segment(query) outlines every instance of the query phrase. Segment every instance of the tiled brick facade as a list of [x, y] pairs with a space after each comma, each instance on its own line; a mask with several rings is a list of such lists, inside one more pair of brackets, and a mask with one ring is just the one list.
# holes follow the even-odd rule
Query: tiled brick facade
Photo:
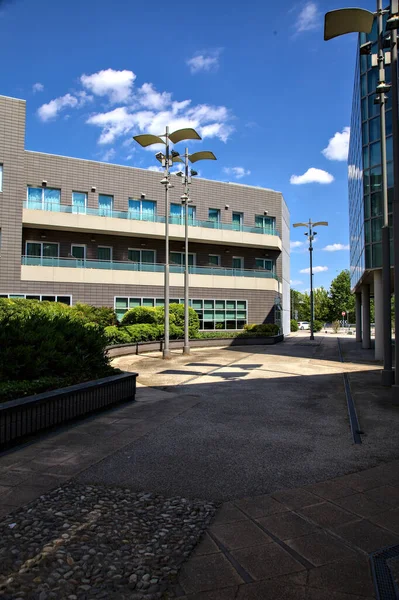
[[[21, 281], [21, 255], [25, 254], [25, 241], [30, 240], [60, 242], [60, 256], [69, 257], [72, 243], [87, 245], [87, 259], [96, 259], [98, 245], [113, 246], [113, 261], [127, 261], [129, 248], [156, 250], [156, 263], [165, 262], [163, 239], [109, 235], [105, 232], [68, 231], [46, 227], [35, 229], [23, 223], [23, 202], [26, 198], [26, 186], [41, 187], [43, 179], [47, 181], [47, 187], [61, 189], [61, 204], [71, 205], [73, 191], [87, 192], [89, 208], [98, 208], [98, 194], [108, 194], [114, 197], [114, 210], [127, 211], [129, 198], [140, 198], [141, 194], [157, 202], [157, 215], [165, 215], [164, 188], [160, 184], [160, 173], [140, 169], [34, 152], [24, 150], [25, 124], [25, 101], [0, 96], [0, 162], [3, 166], [3, 191], [0, 195], [0, 223], [2, 238], [0, 257], [0, 293], [34, 293], [72, 295], [73, 302], [82, 301], [100, 305], [113, 305], [115, 296], [163, 297], [163, 288], [158, 286], [110, 285], [75, 283], [54, 283], [35, 281]], [[276, 227], [283, 241], [283, 251], [288, 249], [287, 241], [281, 233], [287, 225], [288, 212], [281, 193], [256, 187], [200, 179], [192, 181], [191, 196], [198, 220], [208, 221], [208, 208], [220, 209], [222, 223], [232, 223], [232, 212], [243, 212], [245, 225], [254, 227], [256, 215], [268, 214], [276, 219]], [[282, 253], [275, 249], [243, 246], [190, 243], [190, 252], [196, 253], [196, 265], [209, 266], [209, 254], [220, 254], [222, 267], [231, 267], [233, 256], [244, 257], [244, 269], [255, 269], [255, 258], [269, 258], [275, 261], [277, 275], [283, 282], [289, 280], [289, 256], [283, 273]], [[195, 288], [190, 296], [200, 298], [231, 299], [246, 299], [248, 303], [248, 321], [253, 322], [272, 320], [276, 293], [272, 292], [253, 290]], [[170, 192], [170, 202], [180, 203], [182, 187], [177, 177]], [[182, 252], [184, 242], [171, 240], [171, 251]], [[171, 287], [171, 297], [183, 297], [183, 289]]]

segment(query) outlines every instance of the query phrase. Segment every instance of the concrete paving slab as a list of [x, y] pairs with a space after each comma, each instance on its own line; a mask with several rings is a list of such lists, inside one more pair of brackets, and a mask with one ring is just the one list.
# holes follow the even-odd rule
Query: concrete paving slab
[[232, 555], [236, 558], [240, 565], [252, 576], [254, 580], [269, 579], [291, 573], [304, 570], [303, 565], [298, 562], [287, 552], [277, 544], [273, 542], [264, 546], [260, 546], [237, 549], [232, 551]]
[[341, 508], [330, 502], [324, 502], [319, 504], [302, 508], [299, 510], [300, 514], [321, 526], [329, 528], [334, 526], [339, 523], [341, 524], [353, 521], [359, 517]]
[[389, 504], [382, 501], [377, 502], [371, 499], [363, 493], [359, 493], [341, 498], [335, 499], [335, 503], [346, 510], [351, 512], [361, 517], [368, 518], [375, 514], [390, 508]]
[[257, 520], [263, 527], [281, 540], [291, 539], [302, 535], [306, 535], [318, 530], [318, 526], [310, 523], [298, 515], [291, 512], [276, 514], [267, 517], [263, 517]]
[[315, 566], [319, 566], [340, 560], [347, 559], [357, 559], [358, 553], [353, 549], [348, 547], [326, 532], [323, 531], [289, 540], [285, 543]]
[[313, 569], [309, 571], [308, 584], [310, 588], [315, 588], [322, 594], [319, 598], [330, 598], [330, 593], [335, 592], [357, 595], [363, 597], [374, 597], [374, 591], [369, 564], [368, 557], [364, 557], [353, 560], [347, 560], [336, 562]]
[[257, 496], [250, 498], [245, 498], [235, 502], [236, 505], [251, 517], [255, 519], [272, 514], [286, 512], [288, 508], [270, 496], [265, 495], [261, 496]]
[[368, 553], [372, 552], [385, 547], [395, 545], [399, 543], [399, 538], [397, 534], [382, 528], [367, 520], [364, 519], [353, 522], [340, 525], [334, 528], [333, 531], [342, 538]]
[[180, 574], [179, 583], [183, 589], [187, 594], [219, 589], [229, 587], [243, 583], [242, 580], [223, 554], [213, 554], [208, 556], [200, 556], [194, 558], [183, 566]]
[[272, 542], [272, 539], [253, 523], [248, 520], [243, 521], [221, 524], [212, 524], [209, 531], [224, 545], [227, 550], [230, 550], [252, 546], [258, 546]]

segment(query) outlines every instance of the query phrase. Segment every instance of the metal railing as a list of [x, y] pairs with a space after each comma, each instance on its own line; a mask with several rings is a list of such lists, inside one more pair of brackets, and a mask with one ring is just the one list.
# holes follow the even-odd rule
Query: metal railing
[[[74, 268], [97, 269], [138, 271], [143, 272], [164, 272], [164, 265], [160, 263], [138, 263], [130, 261], [109, 261], [103, 260], [81, 259], [70, 257], [48, 257], [30, 256], [24, 255], [22, 258], [22, 265], [29, 266], [61, 267]], [[278, 280], [274, 272], [261, 269], [238, 269], [209, 266], [189, 266], [189, 273], [195, 275], [205, 275], [220, 276], [241, 277], [270, 278]], [[170, 273], [184, 273], [184, 266], [171, 264], [170, 269]]]
[[[94, 208], [66, 205], [55, 203], [42, 203], [34, 201], [24, 201], [24, 208], [34, 210], [40, 210], [52, 212], [60, 212], [65, 213], [107, 217], [132, 220], [161, 223], [165, 223], [165, 216], [157, 216], [155, 213], [142, 213], [133, 210], [125, 211], [116, 211], [110, 208], [102, 207]], [[202, 227], [210, 229], [226, 230], [233, 231], [241, 231], [247, 233], [263, 234], [279, 236], [277, 229], [273, 226], [266, 226], [262, 227], [256, 226], [251, 226], [235, 223], [226, 223], [210, 220], [206, 221], [202, 221], [195, 218], [189, 218], [189, 226], [196, 227]], [[184, 225], [184, 216], [169, 216], [169, 224]]]

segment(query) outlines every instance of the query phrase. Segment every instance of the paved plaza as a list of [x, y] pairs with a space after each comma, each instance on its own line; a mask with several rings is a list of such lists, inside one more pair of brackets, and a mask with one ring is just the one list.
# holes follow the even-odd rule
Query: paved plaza
[[[114, 359], [115, 367], [140, 373], [137, 400], [47, 434], [0, 455], [0, 509], [9, 545], [15, 543], [15, 558], [0, 575], [0, 598], [101, 598], [112, 574], [108, 563], [104, 574], [94, 558], [83, 581], [77, 576], [64, 577], [62, 569], [54, 581], [54, 564], [39, 559], [33, 566], [35, 578], [25, 572], [25, 563], [57, 541], [58, 562], [70, 556], [80, 577], [82, 556], [89, 557], [90, 543], [75, 536], [83, 528], [82, 513], [96, 516], [92, 544], [113, 532], [112, 549], [137, 542], [128, 539], [126, 521], [143, 523], [143, 508], [117, 513], [118, 528], [110, 529], [111, 495], [125, 493], [135, 507], [143, 498], [153, 515], [148, 539], [143, 539], [143, 560], [136, 565], [110, 565], [119, 569], [107, 593], [109, 598], [150, 598], [158, 593], [192, 600], [269, 599], [352, 600], [376, 597], [369, 554], [384, 548], [399, 545], [399, 409], [398, 390], [383, 390], [379, 383], [379, 365], [372, 360], [372, 351], [361, 351], [353, 338], [341, 337], [343, 363], [340, 359], [336, 335], [318, 335], [313, 343], [302, 332], [275, 346], [198, 349], [189, 357], [176, 353], [171, 361], [163, 362], [158, 353]], [[354, 444], [350, 432], [343, 374], [347, 373], [362, 430], [362, 444]], [[46, 522], [56, 509], [43, 511], [43, 505], [54, 506], [60, 494], [69, 501], [64, 538], [58, 529], [51, 541], [51, 527]], [[191, 535], [182, 527], [181, 538], [171, 537], [171, 545], [157, 543], [159, 531], [169, 536], [164, 520], [168, 514], [172, 524], [185, 513], [185, 506], [195, 507], [185, 517], [188, 528], [193, 518]], [[28, 579], [37, 583], [37, 595], [25, 595], [21, 585]], [[38, 512], [46, 534], [29, 536]], [[79, 511], [70, 500], [74, 493], [83, 499]], [[393, 555], [391, 559], [392, 573], [399, 572]], [[128, 552], [123, 553], [114, 560], [128, 560]], [[158, 515], [156, 507], [169, 507]], [[170, 562], [163, 572], [161, 562]], [[83, 543], [87, 549], [84, 553], [78, 547]], [[31, 541], [24, 546], [24, 535]]]

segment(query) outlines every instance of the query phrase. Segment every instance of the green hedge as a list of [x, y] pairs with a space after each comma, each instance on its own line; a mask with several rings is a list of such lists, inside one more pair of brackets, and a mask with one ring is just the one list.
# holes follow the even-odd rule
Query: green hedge
[[314, 332], [318, 332], [322, 330], [323, 326], [323, 322], [322, 322], [318, 320], [314, 320], [313, 324], [313, 328]]
[[[121, 323], [121, 327], [143, 324], [158, 326], [164, 325], [164, 307], [136, 307], [126, 312], [122, 318]], [[177, 337], [180, 330], [184, 331], [184, 304], [173, 303], [169, 305], [170, 337]], [[192, 338], [199, 332], [199, 319], [196, 311], [189, 306], [189, 334]]]
[[261, 334], [267, 337], [271, 336], [278, 335], [279, 331], [279, 325], [268, 323], [270, 324], [248, 324], [244, 326], [244, 331], [246, 331], [255, 334]]
[[293, 332], [297, 332], [299, 328], [298, 323], [295, 319], [291, 319], [290, 324], [290, 331]]
[[105, 351], [107, 339], [98, 325], [88, 322], [86, 318], [72, 308], [60, 303], [42, 302], [19, 299], [0, 299], [0, 381], [26, 381], [50, 377], [67, 378], [76, 382], [101, 377], [108, 368], [108, 361]]
[[92, 305], [81, 303], [77, 303], [71, 309], [80, 316], [84, 317], [86, 321], [98, 324], [100, 327], [104, 328], [110, 326], [117, 325], [118, 321], [115, 311], [109, 307], [97, 307]]

